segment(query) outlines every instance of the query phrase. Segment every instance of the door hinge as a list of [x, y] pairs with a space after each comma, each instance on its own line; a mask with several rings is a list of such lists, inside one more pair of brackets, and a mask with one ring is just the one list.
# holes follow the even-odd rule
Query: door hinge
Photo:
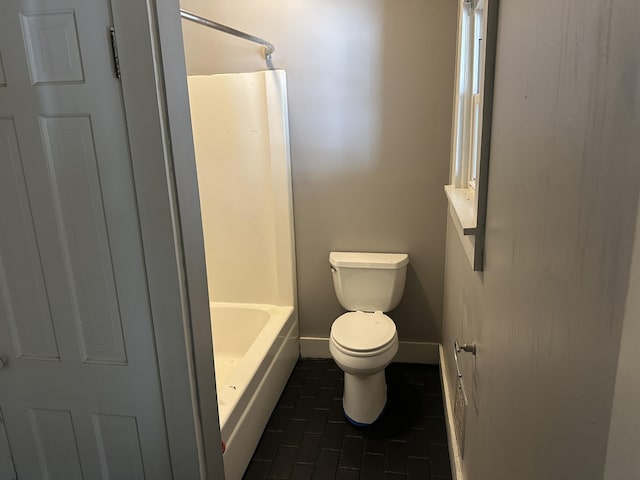
[[111, 45], [112, 55], [113, 62], [114, 74], [117, 79], [121, 79], [121, 74], [119, 58], [117, 45], [115, 27], [109, 27], [109, 33]]

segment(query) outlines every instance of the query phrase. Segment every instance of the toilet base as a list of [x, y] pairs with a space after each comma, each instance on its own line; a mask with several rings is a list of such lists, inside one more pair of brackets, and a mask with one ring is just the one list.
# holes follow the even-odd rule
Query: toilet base
[[357, 426], [368, 426], [377, 420], [382, 413], [386, 405], [387, 397], [387, 392], [384, 368], [382, 371], [371, 375], [362, 376], [344, 373], [344, 380], [343, 407], [346, 418], [353, 424]]

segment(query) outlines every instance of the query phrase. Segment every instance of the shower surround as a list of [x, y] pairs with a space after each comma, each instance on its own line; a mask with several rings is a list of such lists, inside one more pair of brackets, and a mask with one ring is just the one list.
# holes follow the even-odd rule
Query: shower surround
[[231, 480], [241, 478], [270, 415], [295, 364], [299, 352], [289, 143], [285, 71], [275, 71], [188, 77], [190, 103], [202, 216], [212, 325], [221, 434], [226, 446], [224, 461], [226, 477]]

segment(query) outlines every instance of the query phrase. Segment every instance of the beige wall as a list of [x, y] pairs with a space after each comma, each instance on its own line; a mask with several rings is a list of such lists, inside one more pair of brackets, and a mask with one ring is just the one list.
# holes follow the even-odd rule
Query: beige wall
[[602, 479], [603, 473], [638, 201], [640, 170], [640, 81], [639, 77], [640, 11], [636, 0], [611, 0], [518, 2], [505, 0], [500, 7], [486, 242], [486, 268], [484, 274], [472, 273], [452, 225], [448, 230], [445, 279], [444, 338], [449, 372], [454, 372], [451, 346], [454, 339], [479, 343], [475, 360], [465, 353], [462, 366], [470, 397], [464, 465], [465, 479], [477, 480]]
[[[442, 188], [448, 179], [456, 5], [453, 0], [327, 0], [305, 1], [283, 0], [183, 0], [181, 7], [267, 39], [276, 45], [273, 67], [287, 70], [288, 82], [299, 306], [301, 335], [327, 337], [332, 322], [341, 311], [334, 294], [327, 257], [331, 250], [408, 252], [411, 257], [404, 300], [394, 314], [401, 339], [439, 341], [441, 332], [446, 206]], [[193, 74], [253, 71], [266, 68], [258, 46], [184, 21], [185, 43], [188, 71]]]

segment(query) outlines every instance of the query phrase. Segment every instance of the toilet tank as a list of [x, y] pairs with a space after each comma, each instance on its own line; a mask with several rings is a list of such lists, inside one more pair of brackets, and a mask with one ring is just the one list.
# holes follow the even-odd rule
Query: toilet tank
[[376, 311], [387, 312], [394, 309], [400, 302], [404, 290], [408, 258], [408, 254], [384, 253], [345, 252], [331, 252], [329, 258], [335, 291], [340, 304], [349, 311]]

